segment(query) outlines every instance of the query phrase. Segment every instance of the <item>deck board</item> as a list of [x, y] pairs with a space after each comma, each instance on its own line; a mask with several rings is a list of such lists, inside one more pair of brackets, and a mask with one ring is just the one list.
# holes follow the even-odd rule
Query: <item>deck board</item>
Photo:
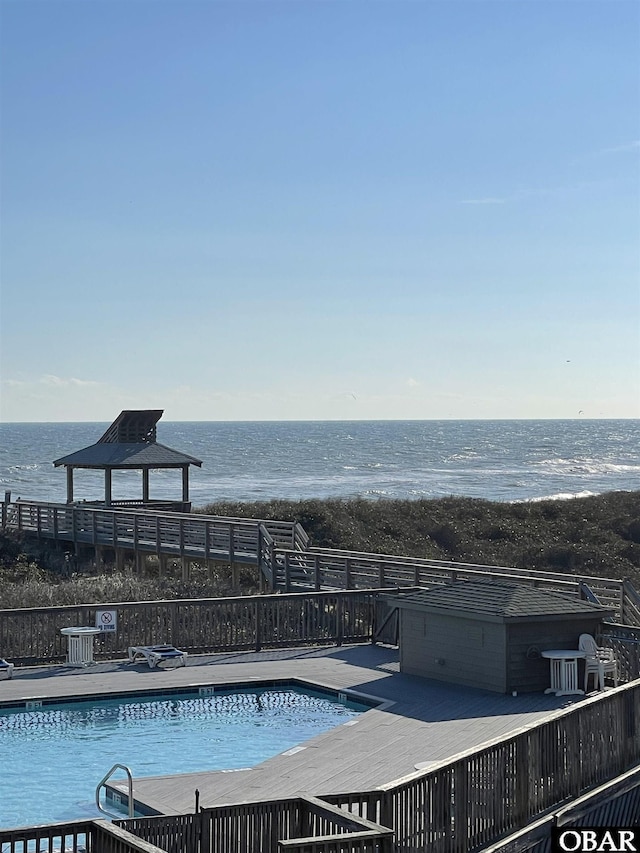
[[[400, 674], [398, 668], [396, 648], [364, 645], [335, 648], [292, 649], [257, 653], [237, 653], [189, 657], [187, 667], [160, 670], [118, 661], [81, 669], [58, 667], [17, 669], [12, 681], [0, 680], [0, 702], [94, 694], [114, 694], [161, 688], [211, 685], [296, 678], [336, 689], [349, 689], [394, 703], [382, 709], [374, 708], [361, 715], [353, 725], [343, 725], [310, 740], [294, 755], [280, 754], [248, 770], [218, 771], [134, 779], [135, 798], [158, 811], [170, 814], [194, 811], [195, 789], [199, 789], [201, 806], [288, 797], [303, 793], [319, 795], [371, 789], [414, 772], [416, 763], [445, 760], [467, 749], [498, 738], [580, 701], [582, 697], [557, 697], [542, 693], [507, 696]], [[114, 760], [126, 763], [126, 756], [114, 756]]]

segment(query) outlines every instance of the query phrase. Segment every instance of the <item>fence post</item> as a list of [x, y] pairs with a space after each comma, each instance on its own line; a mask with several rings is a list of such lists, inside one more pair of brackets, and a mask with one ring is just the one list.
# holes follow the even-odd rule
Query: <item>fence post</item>
[[453, 832], [455, 841], [455, 850], [460, 851], [465, 851], [469, 849], [469, 807], [468, 797], [469, 793], [468, 782], [468, 768], [466, 760], [462, 758], [455, 767], [453, 780], [454, 788], [453, 810], [454, 820]]
[[228, 529], [228, 540], [229, 562], [232, 566], [234, 563], [234, 556], [235, 548], [234, 543], [235, 529], [234, 525], [230, 522]]
[[285, 590], [287, 593], [291, 591], [290, 564], [289, 553], [285, 551], [284, 557], [285, 579]]
[[262, 633], [261, 626], [261, 612], [260, 601], [259, 599], [255, 601], [255, 651], [260, 653], [261, 649], [261, 637]]
[[515, 814], [509, 816], [515, 819], [516, 825], [524, 826], [528, 819], [530, 798], [529, 793], [529, 781], [531, 773], [529, 769], [530, 753], [528, 733], [518, 736], [514, 744], [514, 774], [515, 796]]
[[395, 830], [393, 808], [393, 793], [390, 791], [384, 791], [379, 802], [379, 814], [375, 815], [367, 814], [367, 818], [376, 822], [390, 829]]
[[337, 646], [341, 646], [343, 641], [344, 633], [344, 601], [342, 596], [338, 593], [336, 602], [337, 618], [337, 631], [336, 642]]
[[212, 849], [211, 828], [211, 823], [212, 819], [210, 810], [204, 811], [201, 806], [199, 814], [200, 820], [200, 850], [203, 853]]

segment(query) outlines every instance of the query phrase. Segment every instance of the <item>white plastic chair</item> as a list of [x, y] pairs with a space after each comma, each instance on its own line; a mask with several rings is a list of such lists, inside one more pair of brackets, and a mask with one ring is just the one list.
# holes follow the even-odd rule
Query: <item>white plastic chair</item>
[[586, 652], [585, 665], [585, 693], [588, 693], [588, 679], [590, 674], [594, 674], [594, 690], [596, 686], [596, 677], [597, 675], [599, 689], [604, 690], [604, 679], [605, 673], [613, 673], [615, 686], [618, 686], [617, 664], [613, 650], [598, 646], [593, 636], [588, 634], [581, 634], [579, 640], [579, 650]]

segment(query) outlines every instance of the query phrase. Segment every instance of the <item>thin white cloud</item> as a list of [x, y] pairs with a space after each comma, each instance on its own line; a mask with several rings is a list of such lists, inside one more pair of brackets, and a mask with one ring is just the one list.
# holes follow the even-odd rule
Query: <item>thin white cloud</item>
[[610, 147], [601, 150], [596, 154], [606, 154], [627, 153], [640, 150], [640, 140], [635, 140], [630, 142]]
[[91, 380], [83, 380], [73, 377], [65, 378], [50, 374], [45, 374], [40, 378], [39, 382], [44, 385], [60, 387], [78, 387], [97, 386], [101, 384]]
[[572, 165], [576, 165], [581, 164], [602, 158], [607, 158], [614, 155], [636, 153], [640, 151], [640, 139], [595, 150], [588, 151], [576, 156], [572, 161]]
[[608, 186], [611, 182], [604, 180], [595, 180], [591, 181], [579, 181], [572, 184], [556, 186], [519, 187], [506, 197], [495, 197], [491, 196], [464, 200], [458, 203], [469, 205], [495, 205], [526, 201], [527, 199], [543, 198], [547, 197], [552, 198], [560, 197], [601, 187]]
[[460, 204], [473, 205], [497, 205], [506, 203], [507, 199], [498, 197], [482, 197], [484, 198], [470, 199], [461, 200]]

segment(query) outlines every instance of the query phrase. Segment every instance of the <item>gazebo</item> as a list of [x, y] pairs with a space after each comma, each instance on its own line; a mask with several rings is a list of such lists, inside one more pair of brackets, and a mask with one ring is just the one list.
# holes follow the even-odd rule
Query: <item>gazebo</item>
[[[135, 503], [150, 504], [149, 487], [149, 474], [152, 469], [182, 469], [182, 506], [175, 507], [187, 512], [189, 508], [189, 467], [193, 465], [202, 466], [202, 460], [164, 446], [156, 441], [156, 426], [164, 410], [124, 410], [96, 443], [56, 460], [53, 466], [66, 468], [67, 482], [67, 504], [74, 503], [74, 486], [73, 481], [74, 469], [104, 470], [104, 506], [112, 506], [112, 471], [117, 470], [142, 470], [142, 501], [117, 501], [118, 505]], [[161, 502], [153, 501], [155, 505]]]

